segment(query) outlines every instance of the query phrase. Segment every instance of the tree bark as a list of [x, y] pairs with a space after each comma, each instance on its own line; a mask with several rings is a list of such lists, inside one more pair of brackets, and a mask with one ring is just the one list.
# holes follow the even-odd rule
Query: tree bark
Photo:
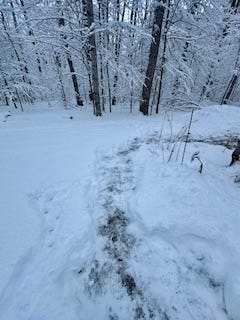
[[[237, 53], [237, 55], [234, 71], [229, 82], [227, 87], [225, 91], [221, 101], [221, 105], [224, 104], [228, 104], [229, 101], [233, 93], [238, 82], [239, 75], [240, 71], [240, 64], [239, 60], [240, 52], [240, 46]], [[232, 0], [231, 3], [231, 7], [233, 14], [237, 14], [237, 11], [240, 6], [240, 0]]]
[[[30, 25], [28, 17], [27, 12], [25, 9], [25, 5], [24, 0], [20, 0], [20, 4], [23, 10], [23, 14], [26, 24], [26, 25], [28, 29], [28, 34], [29, 36], [34, 38], [34, 34], [33, 30]], [[42, 69], [41, 64], [40, 57], [37, 51], [35, 52], [37, 64], [39, 72], [42, 73]], [[12, 13], [15, 26], [16, 30], [17, 28], [17, 22], [16, 15], [14, 11], [14, 6], [12, 1], [11, 0], [10, 4], [12, 8]], [[36, 44], [36, 42], [33, 38], [32, 43], [34, 47]]]
[[171, 5], [169, 0], [168, 1], [168, 7], [166, 19], [164, 31], [163, 42], [163, 50], [161, 60], [160, 72], [159, 79], [159, 83], [157, 101], [156, 107], [156, 111], [157, 115], [159, 111], [159, 106], [162, 93], [162, 89], [164, 72], [165, 71], [164, 68], [166, 60], [167, 46], [167, 34], [169, 25], [170, 5]]
[[63, 82], [62, 67], [61, 57], [60, 57], [59, 53], [56, 53], [55, 56], [55, 62], [57, 71], [58, 79], [59, 77], [60, 90], [62, 101], [65, 109], [66, 107], [67, 109], [67, 102], [65, 90]]
[[[18, 62], [19, 63], [19, 67], [22, 73], [22, 82], [26, 84], [28, 88], [27, 87], [28, 91], [26, 95], [26, 93], [22, 91], [24, 100], [29, 103], [33, 103], [34, 98], [31, 93], [31, 89], [32, 83], [28, 76], [29, 76], [29, 71], [25, 60], [23, 59], [22, 58], [20, 54], [16, 48], [14, 41], [8, 29], [8, 26], [5, 20], [5, 19], [4, 15], [2, 11], [0, 11], [0, 16], [4, 31], [5, 31], [7, 38], [10, 44]], [[20, 97], [19, 93], [16, 97]], [[18, 102], [21, 104], [21, 101]]]
[[143, 114], [144, 115], [148, 115], [149, 111], [149, 106], [152, 86], [153, 84], [153, 80], [157, 62], [158, 54], [160, 43], [161, 33], [163, 20], [165, 8], [164, 7], [165, 0], [164, 1], [158, 0], [155, 1], [155, 5], [154, 20], [152, 30], [152, 37], [153, 37], [150, 48], [147, 69], [144, 84], [142, 90], [142, 97], [140, 105], [140, 110]]
[[97, 52], [95, 35], [94, 30], [94, 20], [93, 5], [93, 1], [91, 0], [83, 0], [83, 3], [85, 10], [87, 18], [89, 31], [90, 33], [89, 40], [90, 50], [92, 75], [91, 73], [92, 81], [92, 86], [93, 90], [92, 94], [94, 111], [94, 115], [98, 116], [102, 115], [100, 103], [99, 86], [98, 67]]
[[[75, 95], [76, 102], [77, 106], [83, 106], [83, 101], [81, 98], [80, 94], [78, 81], [75, 70], [73, 62], [72, 57], [69, 51], [69, 45], [67, 41], [67, 37], [63, 30], [61, 32], [61, 37], [63, 38], [64, 46], [66, 51], [67, 61], [71, 75], [73, 87]], [[65, 27], [65, 20], [63, 16], [57, 21], [60, 28], [62, 27], [63, 28]], [[57, 0], [57, 5], [62, 12], [61, 5], [61, 0]], [[63, 15], [63, 11], [62, 14]]]

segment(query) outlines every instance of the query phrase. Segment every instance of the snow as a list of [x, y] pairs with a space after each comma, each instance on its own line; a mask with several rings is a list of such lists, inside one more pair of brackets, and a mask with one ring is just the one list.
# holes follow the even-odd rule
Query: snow
[[[102, 319], [239, 319], [240, 239], [239, 184], [233, 182], [240, 169], [238, 162], [230, 168], [231, 151], [224, 146], [209, 143], [212, 139], [225, 141], [239, 136], [240, 108], [232, 106], [210, 106], [194, 112], [191, 133], [191, 142], [187, 146], [183, 166], [181, 162], [184, 143], [180, 141], [174, 150], [171, 161], [167, 161], [177, 133], [188, 125], [190, 114], [182, 112], [162, 112], [159, 116], [145, 117], [138, 114], [129, 115], [123, 108], [100, 118], [93, 117], [87, 110], [62, 110], [56, 106], [48, 109], [41, 105], [23, 113], [13, 112], [7, 118], [8, 110], [3, 110], [0, 116], [0, 148], [1, 152], [0, 213], [0, 320], [31, 319], [35, 320], [51, 319], [55, 320]], [[203, 164], [203, 173], [199, 173], [199, 162], [191, 162], [191, 155], [197, 151]]]
[[227, 278], [225, 284], [224, 292], [226, 308], [227, 308], [229, 315], [232, 319], [236, 320], [240, 319], [239, 307], [240, 295], [240, 277], [239, 273], [240, 265], [238, 265], [237, 268], [230, 270]]
[[237, 134], [239, 135], [239, 117], [240, 119], [239, 111], [239, 107], [226, 105], [222, 105], [221, 107], [215, 105], [213, 106], [209, 106], [197, 111], [194, 116], [195, 121], [194, 128], [194, 133], [199, 136], [205, 136], [203, 137], [210, 136], [219, 135]]

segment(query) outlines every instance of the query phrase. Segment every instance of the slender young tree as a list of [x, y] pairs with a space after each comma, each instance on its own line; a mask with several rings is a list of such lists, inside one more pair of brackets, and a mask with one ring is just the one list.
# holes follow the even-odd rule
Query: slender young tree
[[86, 14], [88, 24], [89, 32], [89, 47], [91, 59], [91, 67], [92, 75], [91, 73], [92, 81], [92, 94], [94, 111], [94, 115], [98, 116], [102, 115], [100, 102], [99, 87], [98, 66], [97, 52], [95, 35], [94, 24], [94, 20], [93, 1], [91, 0], [83, 0], [84, 11]]
[[[34, 47], [36, 45], [36, 41], [34, 39], [34, 32], [31, 26], [30, 25], [27, 12], [25, 8], [25, 5], [24, 0], [19, 0], [20, 2], [20, 6], [21, 6], [23, 10], [23, 14], [29, 37], [33, 38], [32, 43]], [[13, 20], [15, 25], [16, 30], [18, 29], [16, 15], [14, 10], [14, 6], [12, 1], [11, 0], [10, 4], [12, 8], [12, 9]], [[35, 52], [36, 58], [36, 59], [38, 67], [38, 71], [41, 73], [42, 73], [42, 69], [41, 64], [40, 57], [37, 51]]]
[[[18, 100], [22, 109], [22, 99], [28, 103], [33, 103], [34, 99], [31, 90], [32, 82], [29, 76], [29, 70], [25, 60], [23, 54], [19, 49], [15, 43], [5, 17], [4, 13], [0, 10], [0, 17], [5, 34], [8, 41], [10, 45], [10, 49], [11, 55], [13, 62], [16, 58], [15, 64], [16, 68], [15, 73], [16, 71], [15, 79], [11, 81], [14, 88], [9, 93], [12, 98], [11, 99], [13, 102], [16, 98]], [[21, 88], [20, 90], [17, 88]], [[16, 106], [16, 104], [13, 105]], [[5, 83], [6, 85], [6, 80]]]
[[166, 17], [165, 25], [164, 29], [163, 42], [163, 50], [161, 58], [161, 62], [159, 76], [159, 82], [156, 107], [156, 111], [157, 115], [159, 111], [159, 106], [162, 93], [162, 89], [164, 72], [165, 63], [166, 59], [167, 49], [167, 33], [169, 28], [170, 22], [169, 20], [170, 12], [171, 1], [169, 0], [168, 1], [168, 7]]
[[61, 0], [57, 0], [57, 5], [60, 10], [61, 14], [61, 18], [58, 19], [58, 24], [61, 29], [61, 36], [63, 40], [64, 46], [66, 53], [67, 61], [71, 75], [75, 96], [77, 106], [83, 106], [83, 101], [80, 94], [78, 81], [71, 53], [70, 53], [68, 41], [67, 36], [65, 32], [65, 25], [66, 25], [65, 21], [64, 14], [61, 7], [62, 7]]
[[[114, 58], [117, 68], [115, 72], [113, 83], [113, 84], [112, 105], [116, 105], [117, 101], [117, 88], [119, 80], [119, 70], [118, 70], [120, 63], [119, 64], [122, 39], [122, 33], [121, 29], [118, 29], [118, 30], [115, 37], [115, 43], [113, 44], [114, 48]], [[123, 22], [125, 17], [126, 7], [126, 0], [123, 0], [122, 9], [122, 13], [119, 11], [121, 11], [120, 0], [115, 0], [115, 4], [114, 17], [115, 21], [119, 24], [119, 22]]]
[[[233, 73], [229, 81], [226, 89], [221, 100], [221, 104], [227, 104], [229, 101], [233, 93], [238, 82], [240, 71], [240, 43], [239, 45], [239, 49], [238, 49]], [[232, 0], [231, 3], [231, 10], [232, 14], [236, 15], [238, 14], [238, 10], [240, 7], [240, 0]]]

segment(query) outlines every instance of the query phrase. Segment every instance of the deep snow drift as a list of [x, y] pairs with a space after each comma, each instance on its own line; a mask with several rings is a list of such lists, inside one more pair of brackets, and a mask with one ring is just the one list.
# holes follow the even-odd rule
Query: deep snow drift
[[[182, 136], [186, 131], [191, 114], [180, 112], [170, 112], [147, 118], [120, 111], [97, 119], [84, 111], [74, 110], [65, 111], [57, 110], [31, 111], [6, 117], [7, 111], [2, 112], [0, 125], [1, 175], [0, 230], [0, 290], [0, 320], [29, 320], [125, 319], [240, 319], [240, 200], [240, 184], [233, 181], [240, 173], [239, 162], [229, 168], [231, 150], [225, 147], [233, 144], [239, 134], [240, 108], [228, 106], [211, 106], [194, 112], [189, 142], [187, 146], [183, 165], [181, 165], [184, 143]], [[198, 161], [191, 162], [192, 155], [198, 151], [204, 168], [200, 175]]]

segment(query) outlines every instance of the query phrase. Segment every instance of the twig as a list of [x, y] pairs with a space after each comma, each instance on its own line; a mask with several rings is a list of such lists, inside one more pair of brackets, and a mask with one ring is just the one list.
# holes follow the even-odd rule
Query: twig
[[183, 152], [181, 164], [183, 164], [184, 160], [185, 153], [186, 151], [186, 147], [188, 142], [190, 131], [191, 126], [192, 122], [193, 115], [194, 109], [192, 109], [191, 113], [190, 122], [189, 120], [188, 130], [185, 143]]

